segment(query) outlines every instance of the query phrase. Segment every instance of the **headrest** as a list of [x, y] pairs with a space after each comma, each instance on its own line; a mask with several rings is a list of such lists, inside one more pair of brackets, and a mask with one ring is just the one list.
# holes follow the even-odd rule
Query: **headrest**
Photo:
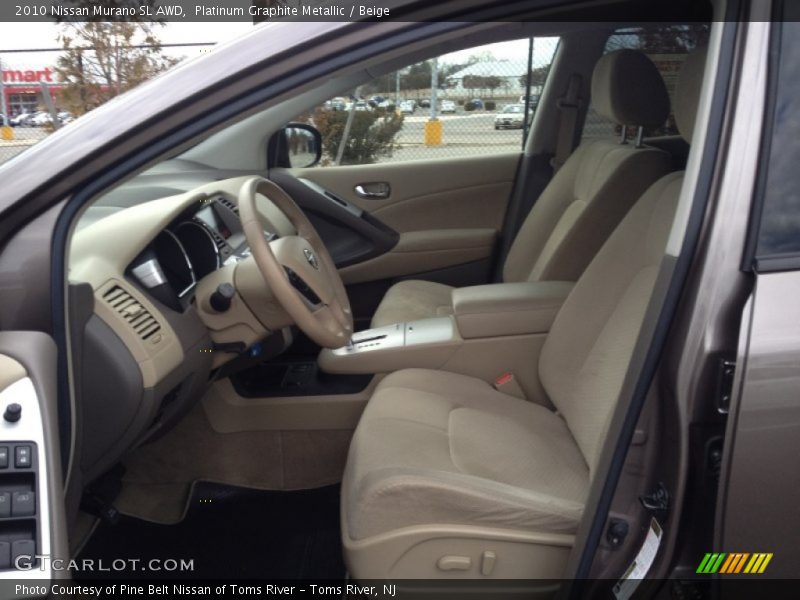
[[697, 48], [688, 54], [679, 72], [676, 84], [674, 103], [674, 113], [676, 125], [681, 135], [687, 142], [691, 141], [704, 74], [707, 52], [707, 46]]
[[592, 105], [599, 114], [621, 125], [634, 126], [661, 126], [669, 116], [670, 104], [668, 93], [664, 82], [654, 63], [643, 53], [628, 48], [612, 52], [601, 57], [594, 68], [591, 87]]

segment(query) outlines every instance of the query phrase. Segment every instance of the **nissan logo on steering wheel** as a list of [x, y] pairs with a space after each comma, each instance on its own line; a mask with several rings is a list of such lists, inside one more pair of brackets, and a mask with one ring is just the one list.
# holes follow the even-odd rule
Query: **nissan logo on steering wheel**
[[304, 248], [303, 251], [307, 261], [314, 269], [319, 269], [318, 261], [314, 253], [308, 248]]

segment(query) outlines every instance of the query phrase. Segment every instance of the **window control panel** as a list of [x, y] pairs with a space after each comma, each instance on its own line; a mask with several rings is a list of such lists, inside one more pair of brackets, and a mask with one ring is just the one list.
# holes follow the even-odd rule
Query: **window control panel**
[[38, 525], [37, 492], [36, 486], [37, 480], [37, 445], [29, 441], [4, 441], [0, 442], [0, 570], [14, 569], [18, 558], [25, 557], [25, 564], [32, 564], [37, 553]]

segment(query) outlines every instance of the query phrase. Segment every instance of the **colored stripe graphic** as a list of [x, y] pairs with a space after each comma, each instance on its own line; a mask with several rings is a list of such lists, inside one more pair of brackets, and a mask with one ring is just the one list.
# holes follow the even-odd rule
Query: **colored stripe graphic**
[[740, 554], [730, 553], [720, 569], [720, 573], [728, 573], [731, 566], [737, 562], [739, 558]]
[[708, 553], [706, 553], [703, 559], [698, 567], [696, 571], [696, 573], [705, 573], [705, 569], [709, 561], [712, 554]]
[[769, 553], [765, 555], [765, 559], [764, 560], [760, 566], [758, 573], [764, 573], [765, 570], [767, 566], [771, 560], [773, 556], [773, 553]]
[[747, 559], [750, 555], [749, 553], [745, 553], [741, 555], [741, 559], [740, 559], [735, 567], [735, 570], [731, 571], [732, 572], [736, 573], [740, 573]]
[[717, 573], [722, 563], [726, 556], [726, 553], [720, 553], [719, 556], [716, 561], [711, 568], [709, 572], [713, 574], [713, 573]]

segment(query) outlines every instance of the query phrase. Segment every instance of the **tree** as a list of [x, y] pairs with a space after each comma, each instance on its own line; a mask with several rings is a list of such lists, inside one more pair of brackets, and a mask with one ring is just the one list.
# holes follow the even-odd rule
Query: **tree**
[[494, 98], [494, 90], [499, 87], [503, 84], [503, 79], [500, 77], [492, 75], [493, 76], [487, 76], [483, 78], [483, 87], [490, 90], [490, 96]]
[[[533, 68], [530, 72], [530, 80], [531, 88], [536, 88], [544, 85], [549, 69], [548, 65]], [[521, 75], [519, 81], [520, 87], [527, 88], [528, 76], [526, 75]]]
[[69, 22], [62, 24], [63, 29], [59, 37], [65, 53], [58, 58], [56, 70], [65, 85], [60, 95], [61, 103], [74, 114], [80, 115], [151, 78], [175, 64], [176, 59], [165, 57], [155, 29], [160, 24], [151, 22], [112, 22]]
[[[395, 146], [395, 137], [402, 127], [404, 117], [392, 111], [378, 110], [371, 111], [357, 111], [353, 113], [353, 120], [342, 158], [342, 164], [363, 164], [374, 163], [379, 157], [390, 155]], [[315, 113], [313, 119], [314, 123], [322, 135], [323, 149], [327, 160], [333, 160], [336, 156], [350, 111], [331, 111], [319, 109]]]

